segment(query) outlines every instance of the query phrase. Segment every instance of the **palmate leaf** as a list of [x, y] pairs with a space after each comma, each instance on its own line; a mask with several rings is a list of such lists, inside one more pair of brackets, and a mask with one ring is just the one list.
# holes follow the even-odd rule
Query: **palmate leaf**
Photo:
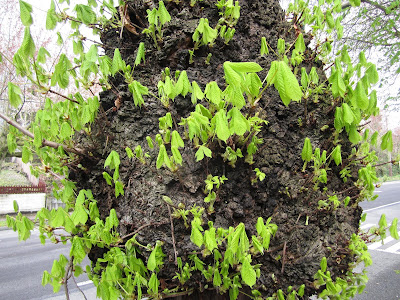
[[303, 148], [301, 156], [303, 161], [307, 162], [311, 161], [312, 155], [312, 146], [309, 138], [307, 137], [304, 142]]
[[24, 38], [21, 46], [21, 50], [25, 57], [33, 57], [35, 53], [35, 44], [32, 38], [29, 27], [26, 27], [24, 33]]
[[20, 14], [21, 22], [22, 22], [24, 26], [30, 26], [33, 22], [31, 14], [32, 10], [32, 6], [24, 1], [20, 0], [19, 2], [20, 8]]
[[345, 93], [346, 89], [346, 87], [342, 77], [342, 75], [339, 69], [337, 70], [333, 69], [331, 76], [329, 78], [329, 82], [331, 83], [332, 87], [332, 93], [334, 97], [338, 97], [339, 96], [343, 97]]
[[389, 229], [391, 235], [394, 239], [398, 240], [399, 238], [398, 229], [397, 231], [398, 218], [394, 218], [391, 225]]
[[141, 84], [141, 83], [135, 80], [133, 82], [128, 85], [129, 89], [132, 94], [134, 101], [135, 106], [140, 106], [140, 108], [143, 103], [144, 105], [143, 95], [148, 95], [148, 88], [142, 85]]
[[160, 21], [161, 25], [163, 25], [171, 20], [171, 17], [165, 6], [163, 1], [159, 1], [159, 7], [157, 13], [158, 16]]
[[381, 147], [382, 150], [386, 150], [390, 152], [393, 150], [392, 132], [390, 129], [382, 138]]
[[12, 84], [14, 83], [9, 82], [8, 85], [8, 97], [10, 102], [12, 106], [17, 107], [22, 103], [21, 96], [21, 90], [19, 87], [19, 86]]
[[223, 141], [226, 142], [227, 140], [230, 136], [230, 131], [228, 126], [228, 122], [225, 110], [221, 109], [215, 115], [212, 121], [215, 123], [215, 131], [218, 138]]
[[240, 136], [243, 135], [246, 131], [250, 130], [250, 125], [249, 121], [245, 118], [239, 110], [238, 108], [234, 107], [228, 112], [228, 117], [232, 119], [231, 120], [229, 124], [230, 134], [236, 134]]
[[59, 18], [57, 15], [55, 10], [55, 6], [54, 1], [51, 1], [51, 5], [49, 10], [47, 11], [46, 20], [46, 29], [48, 30], [52, 30], [56, 27], [58, 20], [59, 22]]
[[251, 288], [256, 282], [256, 273], [254, 269], [251, 265], [250, 263], [250, 259], [247, 257], [246, 256], [243, 260], [241, 270], [241, 275], [243, 282], [250, 286]]
[[291, 101], [300, 101], [302, 97], [302, 93], [298, 82], [295, 76], [285, 61], [275, 61], [271, 63], [271, 67], [267, 75], [267, 82], [270, 84], [274, 84], [275, 88], [277, 89], [284, 104], [287, 106], [289, 105]]
[[352, 103], [355, 103], [357, 107], [363, 110], [366, 110], [369, 106], [369, 101], [366, 92], [362, 83], [363, 82], [358, 82], [355, 90], [354, 91], [352, 99]]
[[187, 75], [187, 73], [186, 71], [182, 71], [175, 86], [176, 90], [175, 89], [176, 94], [181, 94], [184, 98], [187, 94], [187, 93], [191, 91], [191, 85]]

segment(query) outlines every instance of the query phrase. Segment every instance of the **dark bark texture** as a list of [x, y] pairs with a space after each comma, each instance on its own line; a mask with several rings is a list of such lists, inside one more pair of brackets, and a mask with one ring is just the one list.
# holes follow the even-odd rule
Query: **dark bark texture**
[[[341, 168], [331, 164], [328, 173], [328, 183], [313, 189], [313, 171], [310, 166], [302, 173], [303, 162], [301, 156], [304, 139], [308, 136], [314, 146], [331, 152], [334, 128], [333, 124], [335, 107], [334, 100], [329, 93], [319, 94], [318, 101], [306, 100], [285, 106], [274, 88], [269, 86], [256, 109], [268, 122], [259, 135], [264, 142], [255, 156], [255, 162], [252, 166], [239, 159], [234, 169], [221, 158], [222, 147], [216, 142], [212, 144], [213, 158], [197, 162], [191, 142], [185, 139], [185, 149], [182, 153], [184, 163], [175, 174], [166, 169], [156, 169], [157, 147], [149, 150], [145, 136], [154, 137], [158, 132], [158, 119], [170, 111], [176, 123], [195, 109], [189, 98], [178, 96], [167, 111], [155, 97], [145, 95], [145, 104], [140, 108], [135, 106], [127, 85], [121, 75], [110, 78], [112, 89], [101, 94], [102, 112], [93, 128], [93, 139], [80, 142], [99, 159], [96, 163], [83, 159], [79, 162], [87, 171], [72, 172], [70, 177], [81, 188], [90, 188], [97, 200], [102, 217], [106, 218], [111, 208], [116, 208], [120, 222], [119, 231], [122, 236], [138, 231], [137, 239], [142, 245], [153, 244], [158, 240], [164, 241], [163, 252], [167, 255], [160, 274], [164, 287], [172, 288], [180, 283], [173, 279], [177, 270], [174, 260], [174, 253], [168, 209], [161, 196], [166, 194], [176, 203], [183, 203], [187, 209], [194, 205], [208, 207], [204, 200], [204, 181], [208, 174], [228, 177], [220, 189], [213, 214], [204, 214], [205, 225], [210, 220], [214, 222], [214, 226], [227, 228], [244, 222], [249, 237], [254, 234], [257, 217], [271, 218], [278, 226], [277, 234], [271, 241], [270, 250], [263, 255], [255, 257], [252, 264], [261, 264], [261, 274], [255, 287], [268, 297], [279, 289], [306, 284], [306, 296], [316, 293], [313, 276], [318, 271], [321, 259], [325, 256], [333, 278], [344, 275], [354, 260], [348, 248], [351, 235], [357, 232], [361, 213], [357, 200], [359, 193], [351, 177], [345, 184], [339, 174]], [[272, 60], [278, 59], [272, 52], [268, 57], [260, 57], [260, 41], [263, 36], [275, 50], [279, 37], [292, 44], [296, 37], [295, 29], [287, 22], [278, 1], [240, 0], [241, 14], [233, 40], [227, 45], [219, 39], [213, 47], [203, 46], [195, 52], [194, 62], [190, 65], [188, 50], [193, 48], [192, 35], [201, 17], [208, 18], [212, 28], [218, 21], [219, 17], [215, 2], [210, 0], [198, 1], [193, 8], [184, 0], [179, 3], [165, 2], [172, 19], [165, 27], [163, 40], [159, 42], [161, 50], [156, 49], [152, 40], [144, 34], [135, 35], [127, 30], [123, 31], [121, 40], [119, 29], [110, 29], [102, 34], [102, 40], [106, 54], [112, 57], [115, 48], [119, 48], [126, 63], [133, 65], [139, 43], [144, 41], [146, 48], [146, 62], [136, 67], [133, 76], [154, 94], [158, 95], [157, 86], [163, 70], [168, 66], [172, 74], [177, 70], [186, 70], [190, 81], [195, 80], [204, 91], [205, 84], [215, 79], [222, 90], [225, 85], [223, 67], [224, 61], [255, 61], [265, 69], [258, 75], [264, 79]], [[125, 186], [125, 195], [115, 198], [114, 191], [102, 177], [104, 161], [111, 150], [116, 150], [121, 156], [120, 177]], [[177, 253], [185, 263], [190, 252], [200, 251], [190, 240], [190, 229], [185, 228], [182, 219], [174, 219], [174, 231]], [[141, 28], [147, 28], [146, 10], [153, 1], [131, 1], [128, 7], [131, 22]], [[209, 296], [198, 291], [207, 284], [202, 274], [194, 274], [186, 286], [197, 291], [189, 299], [227, 298], [211, 291]], [[338, 192], [340, 200], [349, 195], [352, 199], [348, 207], [341, 206], [336, 210], [318, 210], [318, 201]], [[144, 166], [137, 160], [126, 159], [125, 147], [135, 148], [139, 144], [150, 156]], [[322, 64], [315, 61], [313, 53], [308, 49], [302, 64], [308, 71], [314, 66], [323, 78]], [[267, 175], [265, 180], [251, 185], [255, 166]], [[351, 145], [343, 135], [342, 140], [342, 155], [344, 159], [350, 155]], [[105, 250], [94, 247], [89, 255], [93, 261], [102, 256]], [[204, 62], [210, 52], [212, 56], [209, 65]], [[357, 170], [355, 166], [351, 173], [357, 178]], [[114, 104], [118, 98], [121, 105]], [[183, 134], [182, 128], [177, 129]]]

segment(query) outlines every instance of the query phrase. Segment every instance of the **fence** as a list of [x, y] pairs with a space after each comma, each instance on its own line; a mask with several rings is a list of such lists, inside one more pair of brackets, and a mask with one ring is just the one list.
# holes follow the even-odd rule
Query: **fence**
[[46, 186], [44, 182], [40, 181], [39, 180], [39, 184], [36, 186], [0, 186], [0, 194], [18, 194], [37, 193], [45, 193], [46, 191]]

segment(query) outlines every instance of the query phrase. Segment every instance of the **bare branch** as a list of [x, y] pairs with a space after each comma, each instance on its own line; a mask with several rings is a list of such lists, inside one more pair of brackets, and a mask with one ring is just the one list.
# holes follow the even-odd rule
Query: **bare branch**
[[[85, 155], [84, 150], [79, 148], [71, 148], [65, 145], [43, 139], [42, 144], [42, 146], [48, 146], [52, 148], [57, 149], [61, 146], [66, 152], [73, 153], [79, 155]], [[13, 126], [17, 129], [23, 134], [33, 139], [34, 139], [34, 134], [28, 130], [23, 127], [18, 123], [7, 116], [0, 112], [0, 117], [4, 120], [9, 124]]]

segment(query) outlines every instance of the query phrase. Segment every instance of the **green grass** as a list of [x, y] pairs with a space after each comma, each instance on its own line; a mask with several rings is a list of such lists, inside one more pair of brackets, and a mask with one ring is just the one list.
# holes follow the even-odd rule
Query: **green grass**
[[399, 181], [400, 179], [400, 173], [399, 175], [391, 176], [393, 177], [385, 176], [377, 178], [380, 180], [378, 181], [384, 182]]
[[12, 170], [2, 169], [4, 170], [0, 170], [0, 186], [17, 186], [21, 185], [23, 186], [30, 185], [30, 183], [28, 179], [22, 174], [16, 171]]
[[0, 227], [6, 227], [7, 225], [5, 224], [7, 224], [5, 220], [4, 221], [0, 220]]

